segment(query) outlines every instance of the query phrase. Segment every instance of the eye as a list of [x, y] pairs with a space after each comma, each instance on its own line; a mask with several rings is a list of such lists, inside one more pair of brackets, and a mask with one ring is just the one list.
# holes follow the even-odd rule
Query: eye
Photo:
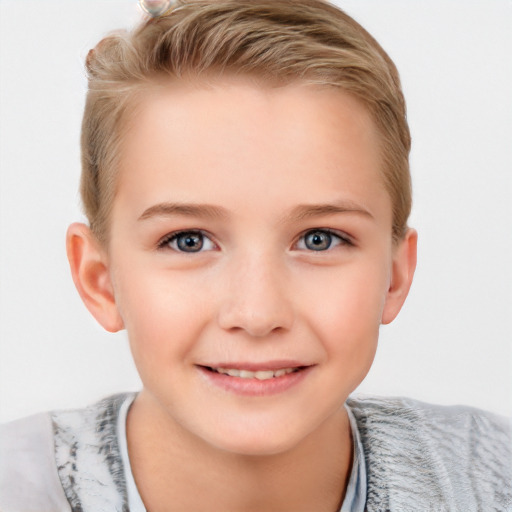
[[297, 247], [302, 250], [325, 251], [330, 248], [340, 245], [353, 245], [351, 241], [346, 237], [326, 229], [315, 229], [307, 232], [300, 238]]
[[216, 246], [203, 232], [191, 230], [192, 231], [183, 231], [169, 234], [160, 241], [158, 245], [159, 248], [169, 248], [175, 251], [180, 252], [194, 253], [202, 251], [214, 250]]

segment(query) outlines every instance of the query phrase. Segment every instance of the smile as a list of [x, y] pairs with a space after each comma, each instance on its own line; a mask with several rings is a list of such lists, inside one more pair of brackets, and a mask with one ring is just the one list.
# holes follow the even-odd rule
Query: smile
[[237, 367], [232, 369], [231, 364], [222, 364], [210, 366], [198, 365], [198, 369], [208, 383], [234, 394], [245, 396], [261, 397], [281, 393], [297, 386], [307, 377], [316, 365], [305, 365], [275, 362], [267, 364], [252, 364], [248, 363], [232, 364]]
[[252, 379], [265, 380], [282, 377], [283, 376], [291, 373], [296, 372], [301, 368], [283, 368], [276, 370], [263, 370], [253, 371], [236, 369], [226, 368], [211, 368], [209, 369], [215, 372], [233, 377], [236, 377], [244, 379]]

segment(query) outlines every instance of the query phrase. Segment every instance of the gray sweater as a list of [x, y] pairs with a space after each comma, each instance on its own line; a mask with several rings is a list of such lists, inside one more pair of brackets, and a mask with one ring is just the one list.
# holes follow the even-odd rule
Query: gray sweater
[[[512, 511], [512, 433], [510, 423], [503, 418], [468, 407], [441, 407], [401, 398], [348, 399], [347, 404], [355, 416], [364, 451], [367, 474], [367, 511], [431, 511], [435, 512]], [[0, 512], [95, 512], [128, 511], [125, 480], [116, 427], [120, 408], [125, 401], [134, 399], [132, 394], [112, 396], [86, 409], [41, 414], [7, 424], [0, 427]]]

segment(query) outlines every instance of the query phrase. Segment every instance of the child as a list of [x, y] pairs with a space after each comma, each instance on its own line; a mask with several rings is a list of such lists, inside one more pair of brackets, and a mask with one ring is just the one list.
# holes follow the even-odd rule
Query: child
[[319, 0], [281, 1], [186, 1], [130, 33], [106, 37], [88, 56], [89, 90], [82, 131], [82, 197], [90, 226], [75, 224], [68, 229], [68, 254], [75, 284], [87, 308], [107, 331], [126, 329], [143, 386], [141, 393], [113, 396], [85, 410], [40, 415], [3, 426], [0, 509], [5, 511], [56, 510], [306, 510], [509, 510], [512, 505], [509, 426], [501, 418], [469, 408], [441, 408], [403, 399], [347, 399], [369, 370], [376, 350], [379, 325], [394, 320], [407, 295], [415, 268], [416, 232], [406, 226], [411, 202], [408, 163], [410, 140], [398, 75], [392, 62], [371, 36], [341, 11]]

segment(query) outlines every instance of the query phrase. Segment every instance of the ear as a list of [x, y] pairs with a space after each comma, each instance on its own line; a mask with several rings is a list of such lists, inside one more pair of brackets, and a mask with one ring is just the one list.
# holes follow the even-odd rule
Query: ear
[[108, 265], [108, 258], [106, 252], [101, 246], [92, 232], [85, 224], [75, 223], [68, 227], [66, 242], [67, 255], [74, 283], [86, 307], [99, 323], [109, 332], [116, 332], [124, 328], [116, 303]]
[[397, 245], [394, 249], [392, 264], [392, 270], [389, 289], [388, 290], [381, 320], [382, 324], [388, 324], [393, 321], [401, 309], [409, 292], [412, 282], [417, 260], [417, 232], [413, 229], [408, 229], [404, 237]]

